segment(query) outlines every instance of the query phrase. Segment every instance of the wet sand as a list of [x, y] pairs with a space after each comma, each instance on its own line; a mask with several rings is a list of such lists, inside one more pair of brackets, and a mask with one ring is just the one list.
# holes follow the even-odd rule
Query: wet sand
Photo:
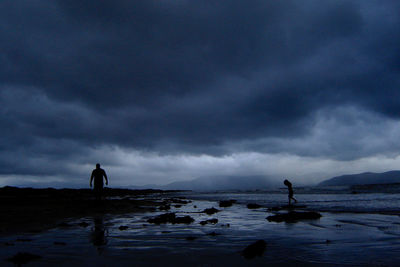
[[[170, 201], [177, 194], [157, 192], [136, 196], [137, 203], [147, 203], [144, 209], [116, 213], [109, 210], [98, 211], [84, 215], [76, 214], [72, 217], [64, 217], [60, 220], [65, 223], [39, 233], [30, 233], [24, 232], [0, 236], [0, 258], [5, 266], [13, 264], [4, 260], [20, 252], [27, 252], [42, 257], [28, 262], [28, 266], [163, 266], [268, 266], [397, 266], [400, 259], [400, 217], [396, 215], [361, 213], [337, 213], [321, 212], [322, 217], [316, 220], [306, 220], [293, 223], [271, 222], [265, 219], [277, 212], [269, 212], [266, 208], [250, 209], [243, 203], [238, 202], [229, 207], [219, 207], [217, 202], [206, 200], [195, 200], [186, 204]], [[188, 224], [159, 224], [149, 223], [148, 220], [166, 212], [174, 212], [177, 217], [190, 216], [195, 222]], [[244, 258], [241, 253], [248, 245], [263, 239], [266, 243], [265, 253], [250, 260]], [[212, 207], [221, 211], [209, 215], [201, 211]], [[169, 205], [170, 210], [159, 209]], [[210, 221], [204, 225], [199, 222]], [[184, 194], [189, 198], [190, 194]]]

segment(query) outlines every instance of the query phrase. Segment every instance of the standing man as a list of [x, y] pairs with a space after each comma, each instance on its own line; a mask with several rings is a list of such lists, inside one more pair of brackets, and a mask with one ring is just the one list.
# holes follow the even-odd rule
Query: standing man
[[91, 175], [90, 182], [90, 187], [92, 187], [92, 182], [94, 178], [94, 191], [96, 199], [96, 200], [100, 200], [102, 196], [103, 192], [103, 177], [105, 178], [106, 184], [107, 185], [108, 185], [108, 181], [106, 173], [101, 167], [100, 169], [100, 165], [98, 162], [96, 165], [96, 169], [93, 170]]

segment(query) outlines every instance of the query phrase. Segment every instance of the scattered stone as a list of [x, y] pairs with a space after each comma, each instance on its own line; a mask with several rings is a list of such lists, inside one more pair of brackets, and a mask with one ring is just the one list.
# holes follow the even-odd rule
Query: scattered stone
[[290, 212], [283, 214], [279, 214], [271, 216], [268, 216], [266, 219], [271, 222], [271, 221], [278, 222], [287, 222], [291, 223], [296, 222], [300, 220], [313, 220], [318, 219], [323, 216], [317, 212], [310, 211], [308, 212], [302, 212], [290, 211]]
[[196, 204], [195, 206], [194, 204], [194, 208], [197, 208]]
[[220, 211], [221, 210], [216, 209], [213, 207], [211, 208], [209, 208], [202, 211], [202, 213], [207, 213], [205, 214], [211, 215]]
[[191, 203], [191, 201], [183, 200], [179, 198], [171, 198], [166, 200], [170, 202], [170, 203], [179, 204], [186, 204]]
[[174, 206], [176, 208], [181, 208], [183, 206], [179, 204]]
[[307, 207], [308, 206], [302, 205], [283, 205], [285, 206], [280, 206], [269, 208], [268, 211], [274, 211], [289, 210], [293, 210], [297, 208], [298, 209], [303, 209]]
[[120, 226], [118, 229], [121, 231], [127, 230], [129, 227], [127, 226]]
[[263, 207], [261, 205], [253, 203], [251, 203], [247, 205], [247, 208], [250, 209], [257, 209]]
[[242, 256], [243, 256], [247, 259], [252, 259], [256, 257], [257, 256], [262, 256], [266, 248], [266, 242], [263, 240], [259, 240], [254, 243], [251, 244], [245, 248], [242, 252]]
[[212, 233], [208, 233], [207, 235], [214, 236], [220, 235], [221, 234], [214, 232], [210, 232]]
[[191, 241], [195, 240], [198, 238], [193, 236], [189, 236], [185, 238], [187, 239], [185, 240]]
[[221, 227], [230, 227], [230, 226], [229, 222], [228, 224], [221, 224]]
[[90, 225], [86, 222], [82, 222], [77, 225], [79, 226], [85, 228], [89, 226]]
[[219, 207], [228, 207], [232, 206], [233, 203], [236, 203], [236, 200], [223, 200], [219, 202]]
[[15, 240], [18, 242], [30, 242], [34, 239], [24, 238], [19, 238]]
[[178, 223], [190, 224], [190, 223], [194, 222], [194, 219], [192, 217], [188, 216], [180, 217], [176, 217], [175, 213], [165, 213], [167, 214], [162, 214], [153, 218], [148, 219], [147, 222], [156, 224], [167, 223], [177, 224]]
[[200, 222], [201, 225], [205, 225], [209, 223], [211, 224], [215, 224], [218, 223], [218, 219], [214, 218], [215, 219], [211, 219], [203, 221]]
[[343, 225], [338, 224], [336, 224], [335, 227], [339, 228]]
[[25, 264], [31, 261], [40, 259], [41, 257], [41, 256], [29, 253], [24, 252], [20, 252], [10, 258], [8, 258], [5, 260], [12, 262], [17, 265], [20, 265]]
[[55, 245], [64, 246], [67, 244], [64, 242], [60, 242], [56, 241], [53, 243]]
[[64, 228], [71, 227], [74, 225], [64, 222], [61, 223], [56, 226]]

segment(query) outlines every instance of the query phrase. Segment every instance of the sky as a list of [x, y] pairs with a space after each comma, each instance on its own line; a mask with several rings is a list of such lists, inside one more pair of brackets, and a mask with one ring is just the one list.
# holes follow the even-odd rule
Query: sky
[[108, 174], [111, 186], [162, 184], [208, 176], [263, 175], [276, 179], [289, 178], [298, 184], [313, 184], [337, 175], [370, 171], [377, 172], [400, 169], [400, 2], [396, 0], [366, 0], [203, 1], [169, 0], [118, 1], [2, 0], [0, 6], [0, 185], [44, 187], [88, 187], [91, 170], [98, 161]]

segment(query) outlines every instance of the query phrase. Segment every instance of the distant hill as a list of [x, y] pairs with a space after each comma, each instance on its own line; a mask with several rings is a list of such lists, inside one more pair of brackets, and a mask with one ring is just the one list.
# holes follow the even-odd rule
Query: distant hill
[[324, 181], [318, 184], [320, 186], [335, 186], [352, 185], [375, 184], [383, 184], [400, 183], [400, 171], [390, 171], [382, 173], [375, 173], [369, 172], [357, 174], [337, 176], [330, 179]]
[[[189, 190], [200, 191], [235, 190], [250, 190], [265, 189], [263, 190], [274, 188], [278, 186], [277, 182], [270, 178], [265, 176], [214, 176], [212, 177], [202, 177], [188, 181], [183, 181], [175, 182], [165, 185], [151, 185], [151, 188], [155, 188], [167, 190]], [[144, 188], [149, 188], [150, 184], [145, 186], [141, 186]]]

